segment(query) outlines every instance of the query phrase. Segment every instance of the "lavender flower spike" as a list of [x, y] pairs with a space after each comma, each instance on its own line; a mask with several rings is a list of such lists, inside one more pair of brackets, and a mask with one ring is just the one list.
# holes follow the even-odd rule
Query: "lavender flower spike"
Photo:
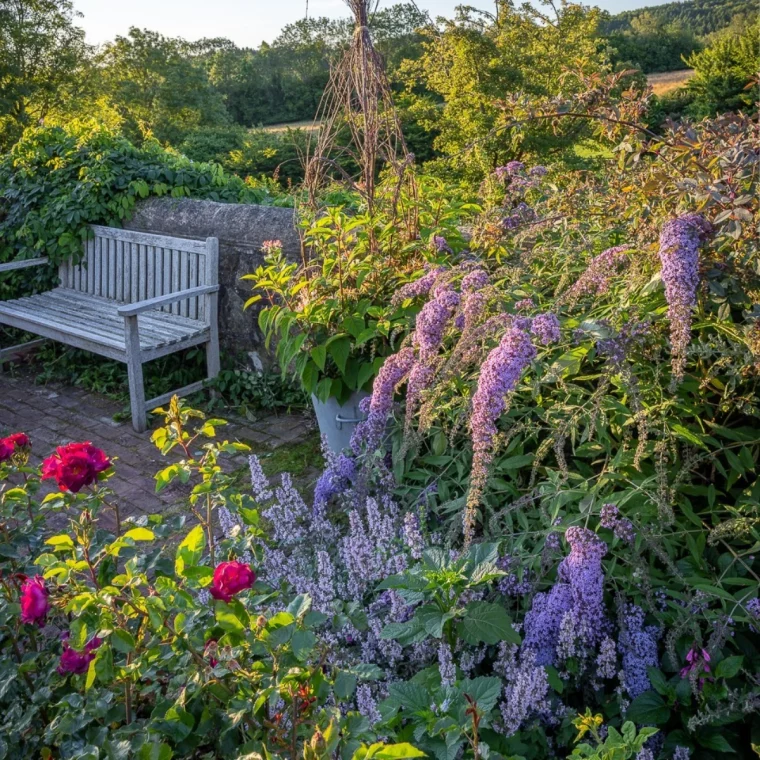
[[670, 321], [670, 336], [674, 382], [679, 382], [683, 377], [685, 366], [685, 353], [690, 341], [692, 310], [696, 302], [696, 292], [699, 279], [699, 245], [712, 231], [712, 226], [699, 214], [687, 214], [666, 223], [661, 230], [659, 254], [662, 266], [661, 273], [668, 305], [668, 317]]
[[491, 351], [482, 366], [477, 389], [473, 397], [470, 425], [473, 444], [473, 464], [464, 522], [465, 545], [469, 545], [474, 535], [476, 509], [487, 477], [487, 469], [493, 454], [493, 446], [497, 431], [496, 421], [506, 408], [505, 396], [515, 388], [524, 369], [535, 358], [536, 350], [527, 334], [522, 330], [512, 327], [505, 334], [498, 347]]

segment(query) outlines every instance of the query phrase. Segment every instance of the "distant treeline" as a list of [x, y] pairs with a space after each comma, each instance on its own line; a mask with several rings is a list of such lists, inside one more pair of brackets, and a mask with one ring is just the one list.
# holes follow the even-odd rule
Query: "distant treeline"
[[684, 2], [675, 2], [622, 12], [612, 16], [603, 24], [602, 32], [609, 35], [622, 32], [630, 32], [636, 29], [637, 24], [643, 16], [649, 16], [660, 26], [676, 25], [700, 37], [715, 33], [729, 25], [736, 16], [752, 17], [758, 15], [758, 4], [756, 0], [688, 0]]

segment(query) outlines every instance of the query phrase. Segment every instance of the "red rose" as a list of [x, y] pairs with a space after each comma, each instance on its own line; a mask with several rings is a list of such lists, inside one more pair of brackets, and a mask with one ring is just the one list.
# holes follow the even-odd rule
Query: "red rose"
[[33, 578], [28, 578], [22, 583], [20, 600], [21, 606], [21, 620], [25, 623], [37, 623], [39, 626], [43, 624], [49, 608], [48, 593], [44, 580], [41, 576], [38, 575]]
[[99, 473], [109, 468], [111, 463], [103, 451], [95, 447], [89, 442], [67, 444], [57, 448], [55, 453], [44, 461], [42, 467], [42, 479], [55, 479], [61, 491], [70, 491], [77, 494], [82, 488], [95, 482]]
[[229, 602], [235, 594], [247, 588], [251, 588], [256, 579], [256, 575], [248, 564], [237, 561], [219, 563], [214, 572], [210, 593], [216, 599]]
[[7, 461], [13, 456], [17, 449], [27, 449], [31, 446], [31, 442], [28, 436], [24, 433], [14, 433], [4, 438], [0, 439], [0, 462]]
[[63, 650], [58, 668], [59, 674], [71, 673], [78, 674], [83, 674], [88, 670], [89, 664], [95, 657], [93, 651], [101, 645], [102, 640], [96, 637], [86, 644], [84, 651], [80, 652], [70, 648], [67, 634], [63, 644]]

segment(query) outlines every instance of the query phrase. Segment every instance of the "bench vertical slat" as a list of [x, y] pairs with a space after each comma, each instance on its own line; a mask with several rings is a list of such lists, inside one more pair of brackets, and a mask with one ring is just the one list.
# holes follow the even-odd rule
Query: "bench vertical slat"
[[[179, 286], [180, 290], [184, 290], [188, 288], [189, 256], [188, 252], [180, 251], [180, 281]], [[179, 313], [183, 316], [188, 316], [188, 301], [185, 300], [179, 303], [180, 309]]]
[[[179, 284], [180, 276], [180, 253], [177, 249], [172, 249], [172, 272], [171, 289], [173, 293], [180, 290]], [[175, 314], [179, 314], [179, 304], [176, 303], [172, 305], [171, 313]]]
[[116, 284], [117, 280], [116, 275], [117, 259], [116, 247], [119, 242], [112, 240], [107, 240], [108, 246], [108, 276], [109, 274], [107, 293], [109, 298], [116, 300], [118, 297], [116, 291]]
[[[198, 286], [198, 262], [200, 257], [196, 254], [191, 253], [189, 256], [189, 287], [192, 288]], [[188, 316], [193, 319], [198, 319], [198, 297], [189, 300], [188, 311]]]
[[86, 268], [87, 275], [86, 282], [87, 292], [94, 293], [95, 279], [95, 251], [97, 240], [91, 240], [88, 249], [88, 254]]
[[156, 250], [155, 246], [146, 247], [146, 273], [147, 277], [146, 294], [145, 298], [152, 298], [156, 296], [155, 287], [155, 256]]
[[[162, 294], [166, 294], [170, 293], [171, 283], [171, 249], [163, 248], [163, 264], [162, 287]], [[171, 306], [166, 306], [161, 309], [166, 312], [171, 312]]]

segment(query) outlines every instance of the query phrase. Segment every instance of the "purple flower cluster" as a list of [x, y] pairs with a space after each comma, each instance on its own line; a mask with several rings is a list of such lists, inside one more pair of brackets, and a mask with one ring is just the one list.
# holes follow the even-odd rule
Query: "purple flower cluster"
[[573, 304], [583, 297], [590, 295], [601, 295], [608, 292], [611, 281], [628, 263], [628, 257], [626, 253], [632, 247], [629, 245], [621, 245], [606, 250], [591, 260], [586, 270], [568, 291], [562, 299]]
[[315, 485], [314, 498], [314, 510], [322, 510], [331, 498], [347, 490], [356, 476], [356, 465], [352, 458], [342, 453], [328, 459], [327, 465]]
[[438, 353], [442, 342], [444, 331], [453, 314], [460, 302], [460, 295], [451, 289], [442, 289], [436, 293], [435, 297], [425, 304], [417, 317], [413, 343], [419, 348], [420, 362], [427, 362]]
[[446, 238], [439, 235], [434, 235], [432, 240], [433, 244], [436, 249], [438, 253], [451, 253], [453, 252], [447, 242]]
[[672, 760], [690, 760], [691, 755], [691, 751], [686, 747], [682, 745], [677, 745], [673, 753]]
[[416, 298], [428, 294], [435, 284], [438, 277], [446, 271], [443, 267], [438, 267], [427, 272], [420, 278], [401, 287], [394, 295], [391, 300], [391, 305], [397, 305], [408, 299]]
[[370, 685], [362, 684], [357, 687], [356, 694], [356, 704], [358, 712], [366, 719], [371, 727], [380, 722], [382, 718], [375, 699], [372, 695]]
[[650, 667], [658, 667], [657, 640], [659, 636], [659, 630], [654, 626], [644, 626], [645, 616], [643, 610], [636, 605], [628, 604], [621, 610], [621, 629], [618, 642], [622, 657], [623, 668], [621, 674], [621, 679], [623, 686], [632, 700], [652, 687], [646, 670]]
[[600, 681], [614, 678], [617, 673], [617, 648], [614, 640], [607, 635], [602, 641], [599, 648], [599, 653], [596, 659], [596, 679]]
[[274, 541], [283, 545], [287, 545], [296, 543], [303, 539], [305, 533], [301, 523], [309, 511], [305, 503], [293, 484], [289, 473], [281, 473], [281, 484], [275, 490], [273, 503], [261, 515], [270, 522]]
[[747, 602], [746, 607], [747, 611], [756, 619], [760, 620], [760, 598], [754, 598]]
[[572, 550], [560, 564], [558, 570], [558, 580], [550, 591], [537, 594], [525, 619], [523, 648], [533, 650], [538, 664], [547, 665], [573, 657], [587, 657], [604, 636], [608, 626], [604, 611], [603, 596], [604, 575], [601, 561], [607, 550], [607, 545], [588, 529], [575, 526], [567, 529], [566, 538]]
[[670, 335], [674, 381], [679, 381], [683, 376], [686, 361], [685, 354], [690, 341], [692, 310], [696, 302], [696, 292], [699, 281], [699, 248], [701, 243], [712, 231], [711, 225], [700, 214], [687, 214], [664, 224], [660, 235], [659, 255], [661, 263], [661, 273], [668, 305], [668, 317], [670, 321]]
[[359, 453], [363, 444], [371, 451], [375, 450], [382, 441], [386, 426], [391, 413], [396, 386], [408, 375], [415, 363], [415, 356], [412, 347], [404, 347], [397, 353], [387, 358], [375, 378], [372, 395], [366, 408], [367, 420], [357, 426], [352, 437], [351, 446], [354, 453]]
[[424, 548], [424, 539], [420, 529], [420, 520], [418, 515], [413, 512], [407, 512], [404, 517], [403, 533], [405, 542], [410, 552], [411, 557], [416, 560], [421, 559]]
[[600, 511], [600, 522], [601, 526], [612, 530], [615, 536], [626, 543], [632, 543], [635, 539], [635, 530], [631, 521], [626, 518], [622, 517], [616, 505], [612, 504], [604, 504]]
[[536, 220], [537, 216], [535, 210], [522, 201], [512, 209], [512, 213], [502, 218], [502, 226], [504, 230], [511, 231], [516, 229], [524, 224], [530, 223]]
[[255, 500], [260, 504], [269, 501], [274, 495], [271, 489], [269, 481], [262, 468], [260, 461], [256, 455], [249, 456], [249, 464], [252, 492]]
[[491, 283], [488, 275], [483, 269], [475, 269], [464, 276], [461, 283], [461, 291], [464, 293], [471, 293], [482, 289], [486, 287]]
[[483, 364], [472, 404], [473, 411], [470, 420], [474, 456], [465, 519], [465, 543], [470, 544], [474, 534], [475, 511], [487, 476], [487, 469], [491, 459], [493, 446], [497, 431], [496, 421], [506, 408], [506, 395], [516, 387], [522, 372], [536, 356], [536, 350], [527, 334], [516, 328], [509, 328], [497, 347], [491, 351]]
[[441, 641], [438, 648], [438, 664], [442, 687], [452, 687], [456, 681], [456, 667], [453, 661], [451, 649], [446, 642]]
[[521, 656], [518, 662], [508, 675], [507, 684], [504, 690], [504, 700], [500, 705], [500, 709], [502, 721], [501, 729], [506, 736], [511, 736], [516, 733], [528, 718], [535, 714], [548, 711], [549, 707], [547, 697], [549, 689], [548, 677], [545, 668], [537, 664], [534, 651], [526, 650]]
[[559, 342], [561, 335], [559, 321], [555, 313], [547, 312], [540, 314], [533, 318], [530, 329], [542, 345]]
[[525, 298], [515, 302], [514, 307], [515, 312], [522, 312], [531, 310], [536, 306], [532, 298]]
[[525, 169], [524, 163], [514, 160], [509, 162], [504, 166], [500, 166], [495, 169], [494, 173], [499, 179], [503, 179], [507, 177], [517, 175]]

